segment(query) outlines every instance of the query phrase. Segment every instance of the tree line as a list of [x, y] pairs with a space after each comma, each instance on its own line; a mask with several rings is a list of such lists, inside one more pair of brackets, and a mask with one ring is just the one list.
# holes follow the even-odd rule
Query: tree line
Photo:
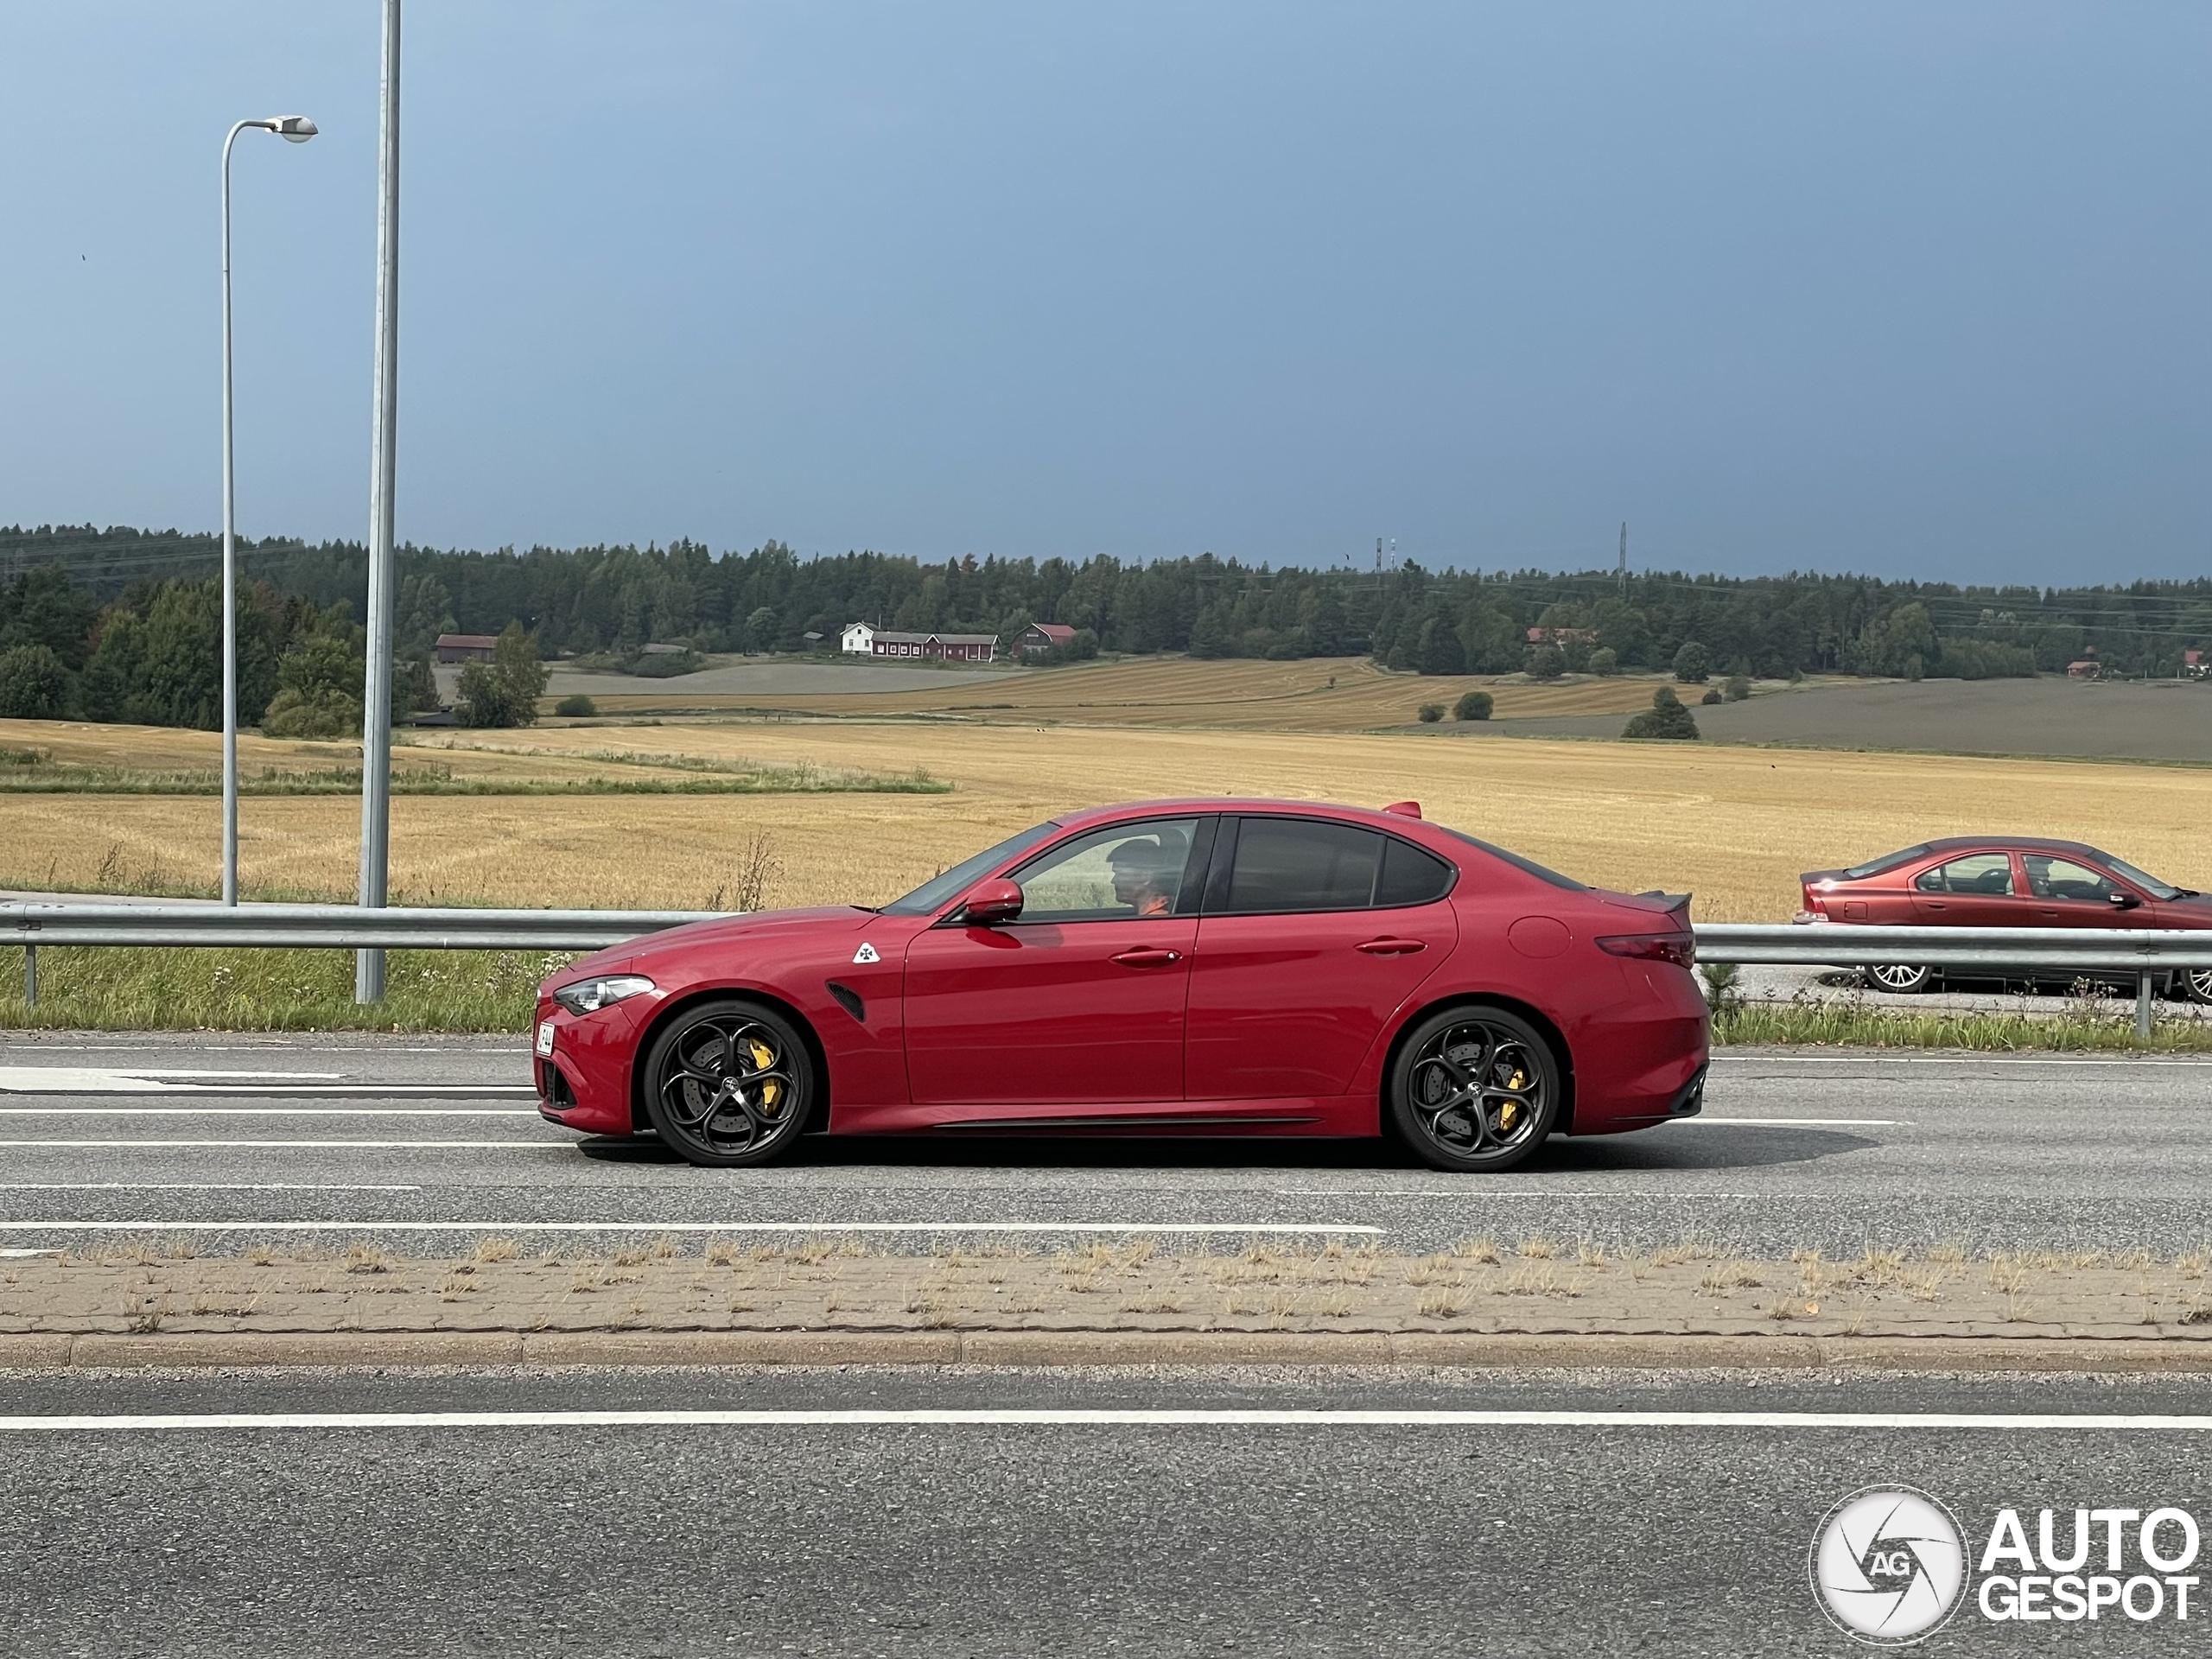
[[[1084, 561], [965, 557], [938, 563], [866, 551], [808, 559], [779, 543], [718, 555], [684, 537], [666, 544], [466, 551], [401, 548], [395, 629], [403, 675], [419, 691], [439, 632], [497, 634], [514, 624], [543, 656], [631, 656], [649, 642], [752, 652], [832, 649], [844, 624], [1014, 636], [1033, 620], [1069, 624], [1106, 651], [1279, 658], [1363, 654], [1390, 668], [1429, 674], [1674, 670], [1687, 648], [1714, 674], [1782, 677], [1798, 672], [1984, 677], [2056, 671], [2088, 655], [2128, 676], [2178, 673], [2186, 651], [2212, 645], [2212, 579], [2075, 588], [1967, 587], [1807, 573], [1746, 578], [1668, 573], [1498, 571], [1278, 568], [1204, 556], [1136, 563], [1103, 555]], [[63, 706], [89, 716], [204, 725], [220, 702], [208, 641], [219, 632], [219, 539], [207, 535], [85, 526], [0, 529], [0, 709]], [[365, 552], [359, 544], [272, 539], [241, 544], [241, 709], [279, 718], [278, 695], [331, 712], [360, 694], [359, 618], [365, 609]]]

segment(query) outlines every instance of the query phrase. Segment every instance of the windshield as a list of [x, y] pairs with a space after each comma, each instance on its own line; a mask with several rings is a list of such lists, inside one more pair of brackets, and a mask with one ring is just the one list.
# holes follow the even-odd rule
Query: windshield
[[1918, 844], [1846, 869], [1840, 873], [1845, 879], [1858, 880], [1893, 868], [1928, 853], [1931, 849], [1928, 844]]
[[1049, 822], [1025, 830], [944, 872], [882, 909], [883, 914], [907, 916], [932, 914], [988, 872], [1052, 835], [1059, 825]]
[[2107, 855], [2101, 855], [2110, 869], [2143, 889], [2153, 898], [2161, 901], [2171, 900], [2183, 896], [2183, 891], [2160, 880], [2120, 860]]
[[1461, 831], [1446, 829], [1446, 833], [1477, 848], [1520, 870], [1558, 887], [1571, 891], [1586, 891], [1586, 885], [1515, 853]]

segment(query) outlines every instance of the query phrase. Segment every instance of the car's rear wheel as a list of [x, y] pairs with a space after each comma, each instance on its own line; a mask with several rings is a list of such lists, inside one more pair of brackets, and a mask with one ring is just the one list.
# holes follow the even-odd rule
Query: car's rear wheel
[[664, 1142], [693, 1165], [726, 1167], [761, 1164], [783, 1154], [797, 1139], [817, 1092], [814, 1061], [802, 1037], [787, 1020], [760, 1004], [732, 999], [703, 1003], [685, 1011], [656, 1038], [644, 1068], [646, 1113]]
[[1933, 971], [1929, 967], [1897, 964], [1879, 964], [1868, 967], [1866, 971], [1868, 981], [1872, 988], [1893, 994], [1916, 994], [1929, 989], [1933, 979]]
[[1559, 1064], [1548, 1044], [1526, 1020], [1499, 1008], [1466, 1007], [1442, 1011], [1417, 1026], [1402, 1049], [1389, 1083], [1389, 1107], [1396, 1128], [1418, 1156], [1435, 1168], [1499, 1173], [1523, 1163], [1550, 1134], [1557, 1121], [1560, 1089]]

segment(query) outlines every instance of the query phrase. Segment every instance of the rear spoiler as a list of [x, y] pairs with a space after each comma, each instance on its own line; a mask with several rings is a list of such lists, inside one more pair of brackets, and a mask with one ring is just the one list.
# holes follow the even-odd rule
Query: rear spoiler
[[1694, 895], [1690, 893], [1669, 893], [1657, 889], [1633, 895], [1637, 898], [1662, 901], [1672, 914], [1678, 918], [1684, 928], [1689, 927], [1689, 911]]

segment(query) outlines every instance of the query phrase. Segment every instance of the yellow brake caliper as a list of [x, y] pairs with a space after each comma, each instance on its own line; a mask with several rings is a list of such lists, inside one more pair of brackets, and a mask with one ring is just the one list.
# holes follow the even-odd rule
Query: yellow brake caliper
[[[1510, 1134], [1514, 1128], [1521, 1111], [1521, 1103], [1517, 1100], [1507, 1100], [1501, 1106], [1498, 1127], [1500, 1134]], [[1528, 1080], [1525, 1072], [1516, 1066], [1504, 1086], [1517, 1092], [1526, 1088]]]
[[[761, 1084], [760, 1107], [772, 1116], [782, 1097], [782, 1084], [778, 1079], [768, 1079]], [[775, 1056], [772, 1049], [756, 1039], [748, 1044], [751, 1057], [756, 1068], [766, 1069], [774, 1063]]]

